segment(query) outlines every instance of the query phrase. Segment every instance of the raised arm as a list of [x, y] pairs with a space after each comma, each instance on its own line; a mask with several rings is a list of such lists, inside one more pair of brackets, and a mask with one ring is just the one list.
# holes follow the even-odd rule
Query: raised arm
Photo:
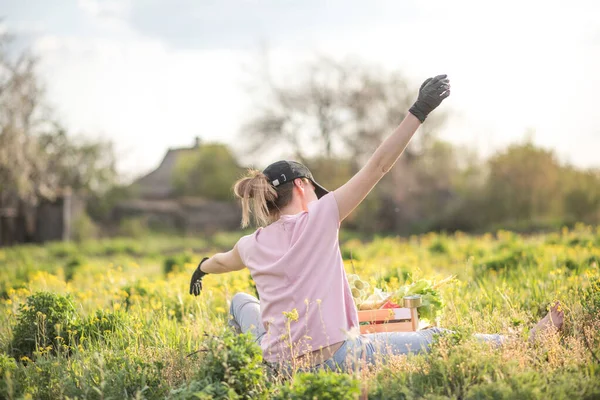
[[379, 181], [393, 166], [408, 144], [415, 132], [430, 112], [434, 110], [450, 93], [450, 85], [446, 75], [440, 75], [433, 78], [429, 78], [421, 86], [417, 100], [401, 123], [383, 142], [376, 150], [362, 169], [358, 172], [345, 184], [333, 192], [338, 205], [340, 221], [344, 219], [356, 208]]

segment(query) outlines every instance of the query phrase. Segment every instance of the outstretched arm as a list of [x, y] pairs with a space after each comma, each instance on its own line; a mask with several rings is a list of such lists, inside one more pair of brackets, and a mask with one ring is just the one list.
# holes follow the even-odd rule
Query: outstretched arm
[[206, 273], [214, 274], [218, 274], [241, 270], [245, 267], [236, 246], [233, 249], [227, 252], [215, 254], [201, 265], [201, 270]]
[[205, 275], [209, 274], [218, 274], [240, 270], [245, 268], [236, 245], [232, 250], [224, 253], [219, 253], [210, 258], [207, 257], [202, 260], [194, 272], [190, 282], [190, 289], [189, 293], [198, 296], [202, 290], [202, 280]]
[[384, 141], [377, 149], [362, 169], [358, 172], [345, 184], [333, 192], [338, 205], [340, 222], [346, 218], [362, 201], [385, 174], [390, 170], [404, 150], [420, 125], [431, 111], [437, 107], [450, 93], [449, 81], [444, 74], [433, 78], [427, 79], [421, 87], [418, 98], [408, 114], [396, 129]]

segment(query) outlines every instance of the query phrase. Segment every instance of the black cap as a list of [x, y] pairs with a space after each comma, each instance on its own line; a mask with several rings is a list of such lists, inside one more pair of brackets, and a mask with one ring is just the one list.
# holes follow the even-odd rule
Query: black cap
[[277, 188], [279, 186], [286, 183], [293, 182], [294, 179], [299, 178], [306, 178], [310, 180], [315, 187], [315, 193], [319, 199], [329, 192], [323, 187], [315, 181], [309, 169], [302, 164], [295, 161], [288, 161], [282, 160], [269, 165], [263, 172], [272, 185]]

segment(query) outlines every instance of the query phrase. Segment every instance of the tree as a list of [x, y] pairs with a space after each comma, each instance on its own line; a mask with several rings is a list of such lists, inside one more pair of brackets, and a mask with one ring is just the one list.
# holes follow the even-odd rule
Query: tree
[[233, 199], [232, 188], [233, 182], [243, 173], [243, 169], [239, 166], [236, 159], [226, 145], [214, 143], [201, 145], [198, 149], [182, 155], [176, 164], [172, 179], [176, 194], [180, 196], [198, 196], [216, 200], [227, 201]]
[[[271, 74], [267, 57], [256, 79], [260, 83], [255, 93], [256, 109], [241, 131], [248, 142], [250, 152], [256, 152], [278, 144], [286, 144], [300, 161], [306, 162], [309, 149], [314, 146], [314, 153], [326, 158], [339, 157], [349, 157], [356, 170], [404, 117], [417, 95], [417, 88], [411, 89], [406, 79], [398, 72], [390, 73], [358, 61], [348, 60], [339, 62], [323, 56], [319, 56], [293, 73], [294, 79], [289, 79], [282, 83], [277, 83]], [[415, 142], [422, 145], [431, 138], [431, 132], [445, 120], [444, 114], [437, 113], [429, 118], [427, 124]]]
[[36, 76], [35, 71], [37, 59], [27, 52], [23, 52], [15, 57], [11, 57], [10, 50], [11, 37], [3, 33], [0, 37], [0, 198], [0, 207], [18, 207], [21, 202], [26, 205], [35, 205], [40, 195], [52, 198], [56, 189], [46, 174], [46, 158], [36, 136], [44, 129], [48, 110], [43, 103], [43, 89]]
[[116, 163], [115, 154], [112, 142], [104, 140], [98, 140], [81, 137], [69, 137], [64, 128], [55, 123], [53, 129], [40, 135], [38, 139], [40, 145], [44, 150], [46, 161], [46, 170], [48, 177], [56, 187], [69, 187], [77, 191], [102, 194], [114, 186], [117, 179]]
[[566, 167], [562, 179], [565, 194], [564, 197], [564, 213], [566, 218], [571, 222], [600, 223], [600, 171], [596, 170], [586, 170], [582, 171], [571, 167]]
[[[96, 197], [107, 191], [117, 181], [116, 165], [113, 147], [109, 141], [70, 137], [53, 116], [50, 107], [46, 105], [45, 92], [36, 72], [38, 60], [27, 50], [15, 53], [11, 47], [11, 36], [3, 33], [0, 37], [0, 215], [8, 213], [10, 217], [25, 217], [27, 234], [31, 236], [35, 222], [35, 207], [41, 199], [54, 200], [63, 189], [70, 188]], [[9, 231], [17, 230], [16, 226], [10, 221]]]
[[487, 207], [486, 214], [489, 218], [489, 222], [526, 221], [540, 220], [559, 215], [561, 206], [560, 185], [561, 166], [552, 151], [539, 148], [529, 141], [522, 144], [510, 145], [506, 150], [495, 155], [488, 161], [489, 174], [486, 186], [486, 199]]

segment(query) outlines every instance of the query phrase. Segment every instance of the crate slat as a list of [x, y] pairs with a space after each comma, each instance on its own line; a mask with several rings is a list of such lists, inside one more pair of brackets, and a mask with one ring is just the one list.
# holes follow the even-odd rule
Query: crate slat
[[414, 332], [413, 326], [411, 321], [406, 322], [400, 322], [379, 324], [369, 325], [361, 325], [360, 330], [361, 334], [375, 333], [388, 332]]
[[393, 308], [391, 309], [363, 310], [358, 311], [358, 316], [359, 322], [385, 321], [394, 320], [411, 320], [411, 309], [407, 308]]

